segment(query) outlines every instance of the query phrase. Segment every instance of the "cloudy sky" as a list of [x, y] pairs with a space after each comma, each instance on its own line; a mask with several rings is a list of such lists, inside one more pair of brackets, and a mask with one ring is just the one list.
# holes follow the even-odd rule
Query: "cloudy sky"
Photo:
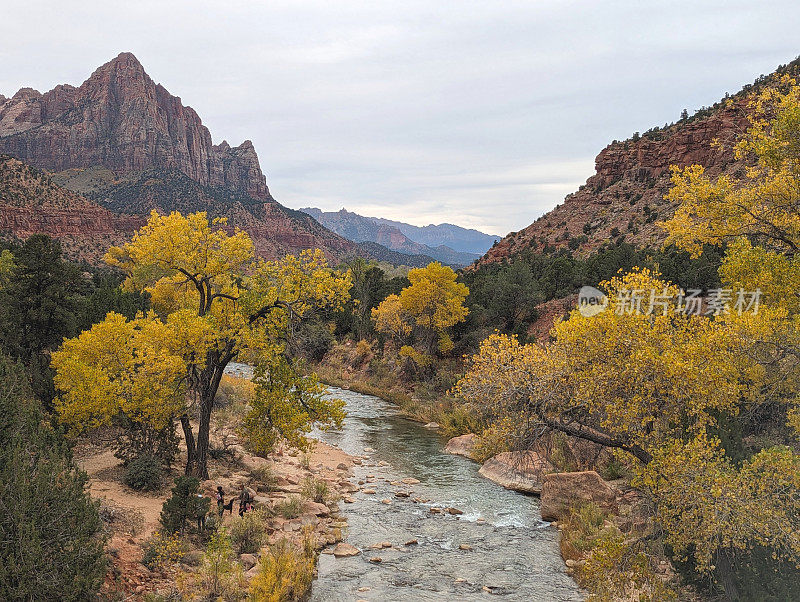
[[795, 1], [617, 2], [486, 1], [308, 2], [297, 1], [155, 2], [49, 2], [0, 0], [0, 93], [9, 96], [24, 85], [44, 91], [59, 83], [80, 84], [95, 68], [125, 50], [135, 53], [151, 76], [198, 111], [216, 142], [253, 140], [274, 196], [289, 207], [317, 206], [327, 210], [347, 209], [419, 224], [450, 222], [499, 234], [520, 229], [561, 201], [593, 172], [593, 157], [609, 142], [677, 119], [683, 107], [694, 111], [800, 55], [800, 4]]

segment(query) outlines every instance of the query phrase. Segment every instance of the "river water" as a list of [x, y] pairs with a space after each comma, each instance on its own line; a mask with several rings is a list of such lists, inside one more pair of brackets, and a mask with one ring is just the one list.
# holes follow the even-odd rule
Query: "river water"
[[[507, 490], [478, 475], [479, 464], [443, 452], [443, 441], [436, 433], [400, 416], [395, 406], [376, 397], [333, 388], [331, 394], [346, 401], [347, 416], [341, 430], [313, 434], [355, 456], [369, 455], [363, 466], [355, 466], [355, 482], [374, 475], [369, 485], [377, 494], [355, 493], [356, 503], [339, 503], [347, 522], [346, 541], [362, 550], [359, 556], [339, 559], [324, 553], [319, 559], [319, 575], [312, 586], [311, 600], [323, 602], [367, 600], [372, 601], [437, 601], [498, 599], [528, 601], [579, 601], [585, 597], [567, 574], [559, 553], [556, 529], [541, 521], [537, 499]], [[431, 514], [430, 506], [459, 508], [464, 515]], [[420, 480], [420, 484], [393, 486], [390, 482], [409, 477]], [[374, 550], [369, 546], [385, 541], [392, 542], [393, 548]], [[412, 491], [410, 498], [395, 498], [397, 491]], [[414, 497], [430, 500], [426, 503], [413, 503]], [[415, 538], [418, 545], [402, 545]], [[370, 562], [372, 557], [381, 557], [381, 563]], [[391, 499], [391, 505], [382, 504], [382, 499]], [[471, 550], [458, 549], [463, 544], [470, 546]]]

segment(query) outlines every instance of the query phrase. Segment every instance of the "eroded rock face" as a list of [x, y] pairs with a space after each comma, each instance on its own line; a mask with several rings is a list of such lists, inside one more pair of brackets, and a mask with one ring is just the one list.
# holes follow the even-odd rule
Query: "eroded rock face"
[[596, 471], [582, 471], [580, 472], [558, 473], [548, 474], [544, 476], [541, 492], [541, 511], [542, 519], [548, 521], [563, 519], [571, 506], [581, 502], [593, 502], [601, 508], [616, 513], [617, 505], [615, 492], [602, 478]]
[[451, 438], [447, 443], [444, 449], [445, 452], [456, 455], [460, 455], [472, 459], [474, 454], [475, 447], [479, 438], [476, 434], [472, 433], [467, 434]]
[[144, 217], [116, 215], [81, 196], [53, 184], [46, 175], [9, 156], [0, 155], [0, 232], [9, 233], [22, 240], [34, 234], [45, 234], [60, 239], [66, 256], [71, 259], [83, 259], [93, 264], [99, 264], [109, 246], [122, 243], [137, 228], [144, 224]]
[[[561, 204], [520, 231], [509, 234], [496, 244], [477, 264], [481, 265], [501, 261], [529, 249], [540, 252], [547, 246], [566, 249], [573, 239], [573, 249], [578, 252], [590, 252], [624, 234], [626, 242], [639, 246], [659, 246], [664, 240], [667, 232], [657, 224], [671, 218], [677, 205], [663, 198], [670, 187], [670, 169], [673, 165], [683, 167], [695, 164], [703, 165], [711, 176], [733, 173], [743, 168], [744, 163], [733, 158], [732, 143], [747, 127], [747, 100], [743, 97], [737, 97], [729, 103], [721, 105], [709, 115], [676, 123], [653, 134], [620, 142], [615, 140], [598, 154], [595, 161], [596, 171], [576, 192], [569, 194]], [[719, 146], [712, 144], [717, 139], [726, 142]]]
[[553, 466], [549, 462], [534, 451], [524, 452], [504, 452], [493, 457], [485, 462], [479, 471], [481, 475], [509, 489], [526, 493], [539, 494], [542, 489], [542, 479], [546, 473], [553, 470]]
[[[27, 194], [28, 204], [19, 201], [20, 195], [0, 182], [0, 203], [4, 207], [0, 229], [20, 239], [38, 231], [65, 240], [76, 253], [71, 258], [97, 262], [110, 244], [119, 244], [144, 223], [150, 211], [191, 213], [205, 210], [210, 217], [226, 217], [228, 229], [241, 228], [252, 237], [257, 255], [274, 259], [309, 248], [321, 248], [332, 261], [348, 257], [358, 252], [355, 244], [325, 229], [310, 216], [281, 206], [270, 195], [254, 146], [249, 140], [234, 148], [225, 142], [213, 146], [210, 134], [195, 111], [150, 78], [134, 55], [125, 52], [99, 68], [80, 87], [61, 85], [43, 94], [25, 87], [9, 98], [0, 97], [0, 153], [9, 155], [33, 167], [48, 172], [47, 188], [57, 185], [77, 195], [59, 194], [63, 201], [58, 207], [44, 206], [36, 198], [40, 190], [34, 186]], [[93, 235], [101, 231], [125, 232], [125, 236], [112, 239]]]
[[213, 146], [210, 133], [194, 110], [183, 105], [180, 98], [172, 95], [161, 84], [155, 84], [132, 53], [124, 53], [99, 68], [78, 88], [63, 84], [43, 94], [29, 88], [23, 88], [10, 98], [0, 101], [0, 152], [8, 153], [34, 166], [53, 171], [102, 165], [118, 173], [131, 173], [155, 168], [177, 169], [199, 183], [211, 186], [223, 186], [261, 200], [271, 199], [254, 147], [249, 140], [233, 148], [225, 142]]

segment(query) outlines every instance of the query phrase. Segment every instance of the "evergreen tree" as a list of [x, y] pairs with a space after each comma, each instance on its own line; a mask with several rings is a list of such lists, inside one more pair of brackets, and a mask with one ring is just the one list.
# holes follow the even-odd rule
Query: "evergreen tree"
[[28, 382], [20, 366], [4, 356], [0, 356], [0, 511], [0, 600], [85, 600], [93, 598], [102, 583], [106, 566], [101, 522], [96, 504], [92, 502], [85, 490], [87, 478], [73, 463], [63, 439], [42, 418], [41, 406], [32, 393]]
[[32, 235], [14, 254], [12, 268], [6, 285], [0, 288], [0, 343], [6, 353], [23, 362], [28, 369], [33, 390], [42, 402], [49, 406], [55, 394], [48, 353], [58, 345], [64, 337], [73, 335], [76, 327], [76, 310], [77, 295], [82, 285], [80, 275], [76, 266], [62, 260], [60, 243], [44, 235]]
[[177, 479], [170, 498], [165, 501], [163, 505], [160, 519], [165, 531], [169, 533], [183, 533], [187, 524], [194, 520], [199, 516], [207, 513], [210, 505], [210, 498], [198, 496], [200, 480], [192, 476], [182, 476]]

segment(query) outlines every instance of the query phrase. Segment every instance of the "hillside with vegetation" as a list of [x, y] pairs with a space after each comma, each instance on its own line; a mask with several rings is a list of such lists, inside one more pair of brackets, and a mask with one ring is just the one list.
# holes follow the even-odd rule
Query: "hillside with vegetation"
[[740, 178], [749, 164], [746, 160], [735, 156], [734, 144], [749, 125], [748, 117], [751, 113], [749, 100], [753, 94], [773, 84], [784, 75], [797, 76], [800, 72], [800, 60], [795, 60], [768, 75], [763, 75], [740, 91], [690, 115], [686, 110], [675, 123], [657, 126], [623, 141], [614, 141], [599, 153], [595, 160], [595, 173], [575, 192], [568, 195], [563, 202], [528, 226], [503, 238], [476, 263], [481, 266], [513, 258], [524, 252], [546, 253], [554, 249], [565, 249], [583, 255], [589, 254], [610, 242], [624, 241], [638, 248], [657, 248], [665, 241], [666, 233], [658, 224], [672, 217], [678, 206], [677, 201], [666, 194], [671, 188], [672, 167], [682, 168], [695, 164], [703, 165], [710, 175]]

